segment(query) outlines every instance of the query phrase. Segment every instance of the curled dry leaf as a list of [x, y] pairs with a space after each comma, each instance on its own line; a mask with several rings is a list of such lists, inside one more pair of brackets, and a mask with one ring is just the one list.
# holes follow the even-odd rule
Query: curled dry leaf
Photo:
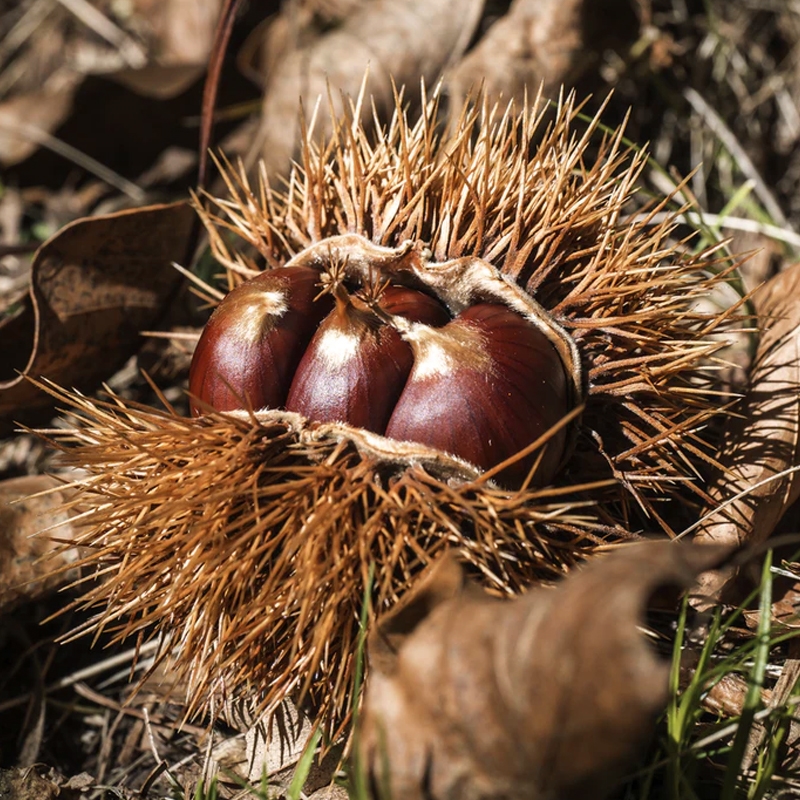
[[223, 0], [135, 0], [129, 13], [143, 31], [148, 44], [148, 64], [137, 69], [127, 68], [113, 73], [112, 77], [140, 94], [161, 99], [169, 99], [184, 91], [204, 73], [211, 50], [216, 26]]
[[584, 0], [516, 0], [507, 13], [495, 23], [477, 45], [457, 66], [450, 77], [450, 81], [457, 96], [463, 96], [484, 80], [489, 94], [502, 94], [518, 99], [522, 97], [526, 88], [534, 93], [543, 81], [545, 95], [567, 80], [582, 49], [583, 42], [579, 17]]
[[403, 603], [378, 622], [369, 639], [370, 674], [366, 692], [360, 752], [377, 788], [396, 798], [559, 798], [601, 798], [616, 784], [646, 741], [667, 698], [669, 663], [657, 655], [640, 630], [648, 602], [660, 589], [688, 589], [698, 574], [721, 564], [731, 549], [653, 542], [628, 546], [569, 576], [556, 590], [538, 589], [511, 601], [492, 598], [468, 583], [454, 558], [446, 555]]
[[[748, 391], [740, 404], [734, 409], [735, 415], [719, 458], [723, 470], [708, 492], [715, 504], [695, 537], [696, 542], [732, 545], [761, 543], [770, 535], [786, 509], [800, 497], [800, 479], [794, 474], [770, 480], [773, 476], [798, 463], [798, 436], [800, 432], [800, 263], [780, 273], [754, 294], [760, 338]], [[702, 583], [702, 593], [713, 597], [719, 594], [732, 576], [706, 576]]]
[[178, 203], [124, 211], [106, 216], [76, 220], [43, 244], [33, 258], [31, 294], [16, 312], [0, 319], [0, 335], [4, 344], [0, 357], [0, 423], [27, 418], [30, 411], [52, 401], [24, 378], [28, 376], [43, 377], [87, 390], [114, 373], [140, 345], [139, 331], [155, 326], [167, 303], [180, 284], [181, 276], [170, 264], [184, 258], [194, 213], [186, 204]]
[[[584, 73], [603, 48], [604, 42], [612, 37], [607, 18], [610, 10], [616, 27], [628, 29], [624, 7], [611, 9], [608, 3], [603, 4], [603, 15], [590, 20], [586, 17], [593, 12], [593, 4], [578, 0], [514, 0], [507, 13], [495, 22], [477, 44], [457, 65], [446, 78], [455, 98], [462, 98], [482, 84], [489, 95], [523, 100], [526, 91], [532, 97], [542, 85], [545, 96], [557, 95], [562, 85], [570, 86]], [[613, 39], [623, 35], [622, 31], [614, 31]]]
[[[312, 39], [292, 50], [288, 49], [267, 78], [258, 147], [269, 175], [285, 173], [301, 137], [297, 98], [301, 98], [308, 114], [320, 97], [326, 103], [329, 91], [334, 103], [338, 104], [341, 91], [356, 96], [364, 78], [365, 69], [369, 69], [369, 92], [378, 108], [391, 110], [393, 103], [391, 78], [399, 85], [418, 86], [421, 80], [432, 86], [449, 63], [461, 55], [473, 34], [483, 9], [483, 0], [412, 0], [389, 0], [359, 4], [351, 15], [327, 33], [315, 37], [308, 31], [300, 33]], [[317, 134], [329, 134], [331, 114], [321, 113], [318, 120]], [[274, 24], [292, 30], [291, 18], [278, 17]], [[366, 119], [372, 114], [371, 103], [365, 103], [362, 109]], [[294, 6], [289, 4], [286, 14], [292, 14]], [[275, 41], [267, 30], [267, 42]]]
[[[51, 476], [40, 475], [15, 478], [0, 482], [0, 612], [6, 611], [20, 601], [35, 599], [50, 590], [76, 577], [67, 568], [79, 559], [77, 549], [54, 543], [55, 537], [62, 543], [74, 539], [75, 529], [70, 522], [72, 514], [65, 506], [75, 493], [65, 486], [65, 482]], [[46, 529], [52, 529], [52, 537], [34, 535]]]

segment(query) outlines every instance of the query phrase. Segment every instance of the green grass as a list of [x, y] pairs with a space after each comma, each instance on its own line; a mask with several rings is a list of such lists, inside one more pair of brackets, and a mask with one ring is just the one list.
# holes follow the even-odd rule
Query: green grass
[[[768, 664], [781, 656], [780, 646], [799, 632], [775, 630], [771, 621], [773, 577], [771, 554], [767, 554], [762, 571], [760, 587], [741, 606], [724, 615], [718, 610], [711, 618], [697, 656], [697, 664], [689, 680], [681, 685], [681, 658], [687, 648], [689, 604], [685, 601], [678, 617], [671, 665], [669, 699], [650, 762], [633, 777], [621, 796], [627, 800], [760, 800], [784, 782], [784, 749], [798, 686], [794, 688], [787, 701], [773, 708], [765, 706], [762, 700]], [[703, 706], [710, 688], [731, 673], [746, 678], [748, 687], [739, 717], [733, 718], [716, 717]], [[731, 644], [733, 628], [742, 625], [744, 610], [758, 599], [758, 626], [752, 639]], [[757, 745], [749, 767], [745, 759], [754, 741]]]

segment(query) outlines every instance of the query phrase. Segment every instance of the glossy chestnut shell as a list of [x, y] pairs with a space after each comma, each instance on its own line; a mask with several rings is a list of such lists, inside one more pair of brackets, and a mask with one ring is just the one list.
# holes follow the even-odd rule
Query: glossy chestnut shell
[[[387, 437], [415, 441], [461, 457], [485, 470], [505, 461], [542, 435], [562, 417], [568, 407], [568, 388], [564, 371], [553, 346], [543, 334], [518, 314], [499, 304], [480, 303], [467, 308], [436, 335], [435, 345], [415, 343], [416, 359], [414, 369], [396, 405], [386, 430]], [[539, 468], [544, 474], [552, 475], [562, 459], [565, 433], [562, 429], [548, 445]], [[517, 483], [523, 480], [538, 454], [532, 454], [501, 472], [503, 482]], [[468, 347], [464, 346], [465, 331], [473, 334]], [[448, 359], [448, 344], [453, 354]], [[440, 351], [430, 356], [429, 349]]]
[[191, 363], [189, 385], [193, 413], [198, 416], [206, 405], [220, 412], [241, 409], [279, 408], [284, 404], [297, 366], [320, 321], [331, 310], [330, 298], [315, 299], [319, 291], [319, 271], [306, 267], [289, 267], [279, 270], [266, 272], [233, 289], [217, 307], [203, 330]]
[[[496, 276], [485, 262], [463, 260], [429, 267], [408, 261], [409, 246], [392, 251], [367, 243], [368, 255], [346, 270], [326, 271], [324, 254], [312, 247], [286, 267], [270, 270], [232, 290], [214, 312], [199, 341], [189, 376], [195, 414], [208, 407], [219, 411], [271, 409], [295, 412], [312, 422], [342, 424], [386, 437], [389, 442], [412, 443], [483, 471], [499, 467], [494, 478], [505, 486], [522, 485], [535, 465], [534, 483], [548, 482], [564, 461], [569, 432], [563, 426], [548, 438], [544, 449], [514, 457], [549, 431], [574, 407], [576, 359], [568, 365], [572, 345], [531, 299]], [[373, 272], [376, 265], [390, 274], [383, 283], [376, 282]]]
[[[384, 433], [390, 416], [411, 372], [414, 360], [412, 348], [389, 323], [377, 317], [368, 308], [356, 306], [355, 301], [345, 300], [337, 303], [336, 309], [323, 320], [300, 361], [287, 398], [286, 408], [320, 422], [341, 422], [377, 433]], [[388, 314], [395, 314], [418, 323], [434, 326], [444, 325], [450, 320], [446, 310], [439, 302], [421, 292], [398, 286], [389, 286], [383, 292], [377, 304]]]

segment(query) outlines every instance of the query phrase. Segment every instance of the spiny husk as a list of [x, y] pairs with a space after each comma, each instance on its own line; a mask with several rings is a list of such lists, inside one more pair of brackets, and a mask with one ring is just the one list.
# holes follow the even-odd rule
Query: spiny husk
[[214, 711], [213, 700], [244, 698], [268, 713], [294, 691], [308, 697], [320, 718], [331, 725], [343, 720], [351, 706], [359, 621], [369, 585], [375, 610], [387, 609], [407, 590], [421, 570], [446, 548], [457, 548], [493, 591], [513, 595], [534, 580], [555, 579], [611, 534], [625, 536], [624, 530], [608, 531], [557, 488], [505, 492], [480, 479], [455, 483], [450, 465], [386, 458], [338, 425], [312, 426], [296, 414], [209, 414], [198, 421], [129, 404], [96, 402], [51, 387], [50, 391], [77, 411], [83, 424], [59, 436], [61, 447], [73, 439], [81, 448], [66, 451], [94, 475], [80, 485], [91, 501], [81, 520], [85, 531], [77, 543], [89, 552], [81, 564], [105, 579], [88, 589], [76, 604], [101, 609], [77, 634], [102, 628], [123, 638], [146, 631], [161, 634], [161, 653], [185, 682], [188, 713]]
[[[486, 260], [527, 290], [576, 341], [584, 364], [589, 397], [576, 452], [563, 480], [578, 483], [614, 476], [617, 483], [601, 495], [608, 518], [641, 526], [631, 502], [671, 534], [654, 501], [693, 494], [706, 502], [696, 463], [709, 460], [707, 447], [698, 433], [719, 410], [711, 358], [721, 347], [718, 336], [736, 309], [709, 315], [694, 308], [726, 279], [726, 265], [709, 250], [693, 253], [673, 237], [679, 212], [664, 214], [668, 198], [632, 219], [624, 218], [647, 158], [646, 151], [624, 147], [623, 129], [600, 136], [600, 117], [579, 123], [580, 109], [571, 96], [553, 108], [541, 98], [518, 114], [511, 105], [504, 112], [479, 104], [466, 107], [448, 134], [441, 136], [437, 124], [438, 102], [435, 96], [412, 125], [398, 107], [388, 128], [365, 129], [353, 121], [361, 116], [357, 108], [338, 127], [331, 142], [322, 148], [307, 134], [302, 165], [294, 169], [284, 190], [273, 188], [264, 173], [254, 191], [243, 171], [223, 167], [229, 198], [212, 198], [215, 214], [197, 205], [209, 231], [215, 256], [227, 267], [229, 287], [262, 270], [253, 252], [274, 269], [305, 248], [337, 234], [357, 233], [384, 247], [422, 240], [438, 262], [470, 255]], [[589, 161], [589, 149], [597, 138], [601, 139]], [[233, 247], [223, 231], [235, 234]]]
[[[105, 579], [86, 591], [82, 604], [100, 609], [89, 627], [111, 629], [121, 637], [159, 634], [177, 676], [186, 680], [189, 712], [208, 712], [216, 698], [240, 698], [269, 711], [292, 692], [305, 694], [330, 729], [345, 718], [351, 706], [358, 621], [374, 568], [371, 598], [374, 613], [389, 607], [443, 547], [457, 548], [488, 587], [508, 594], [541, 579], [555, 578], [593, 548], [653, 520], [669, 531], [657, 501], [704, 497], [696, 478], [710, 455], [700, 432], [718, 410], [713, 378], [716, 337], [733, 313], [703, 314], [694, 305], [725, 279], [709, 252], [693, 255], [672, 240], [674, 219], [653, 223], [666, 201], [630, 221], [622, 217], [645, 162], [644, 153], [625, 149], [621, 132], [599, 136], [597, 119], [580, 125], [572, 98], [551, 109], [540, 99], [520, 114], [467, 107], [449, 133], [439, 134], [435, 97], [411, 125], [399, 107], [388, 128], [367, 132], [352, 119], [341, 122], [331, 143], [321, 148], [308, 134], [302, 165], [295, 167], [284, 190], [271, 187], [265, 174], [253, 190], [242, 171], [224, 170], [230, 194], [209, 210], [197, 202], [218, 259], [226, 266], [229, 287], [266, 267], [278, 268], [301, 250], [336, 234], [357, 233], [385, 247], [422, 239], [439, 261], [471, 255], [487, 260], [528, 291], [577, 342], [588, 392], [574, 452], [556, 489], [505, 491], [470, 475], [439, 474], [427, 463], [398, 465], [359, 443], [357, 436], [309, 436], [280, 413], [214, 414], [192, 420], [121, 403], [98, 404], [67, 392], [59, 396], [79, 412], [75, 428], [59, 437], [72, 459], [94, 473], [84, 486], [94, 499], [82, 543], [90, 550], [84, 563]], [[598, 152], [589, 160], [589, 144], [599, 137]]]

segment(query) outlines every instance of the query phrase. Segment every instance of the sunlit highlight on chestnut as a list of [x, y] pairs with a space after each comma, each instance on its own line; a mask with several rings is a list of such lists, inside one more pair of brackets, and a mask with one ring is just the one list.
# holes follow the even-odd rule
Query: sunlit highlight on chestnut
[[[484, 469], [488, 469], [510, 458], [544, 433], [568, 411], [568, 389], [565, 373], [554, 347], [544, 335], [520, 315], [499, 304], [482, 303], [467, 308], [442, 330], [434, 331], [415, 328], [410, 336], [415, 354], [415, 366], [395, 408], [386, 430], [387, 437], [418, 442], [458, 456]], [[549, 443], [538, 472], [537, 481], [550, 480], [562, 460], [565, 433], [561, 431]], [[533, 454], [511, 466], [502, 473], [501, 480], [511, 484], [524, 480], [537, 454]]]
[[[300, 362], [289, 392], [286, 407], [311, 419], [323, 422], [341, 422], [382, 434], [413, 366], [413, 354], [410, 346], [391, 325], [358, 296], [351, 296], [341, 287], [336, 298], [336, 309], [323, 320]], [[437, 302], [423, 293], [401, 287], [387, 287], [376, 300], [377, 306], [389, 315], [393, 313], [427, 324], [445, 324], [448, 319], [447, 311]]]

